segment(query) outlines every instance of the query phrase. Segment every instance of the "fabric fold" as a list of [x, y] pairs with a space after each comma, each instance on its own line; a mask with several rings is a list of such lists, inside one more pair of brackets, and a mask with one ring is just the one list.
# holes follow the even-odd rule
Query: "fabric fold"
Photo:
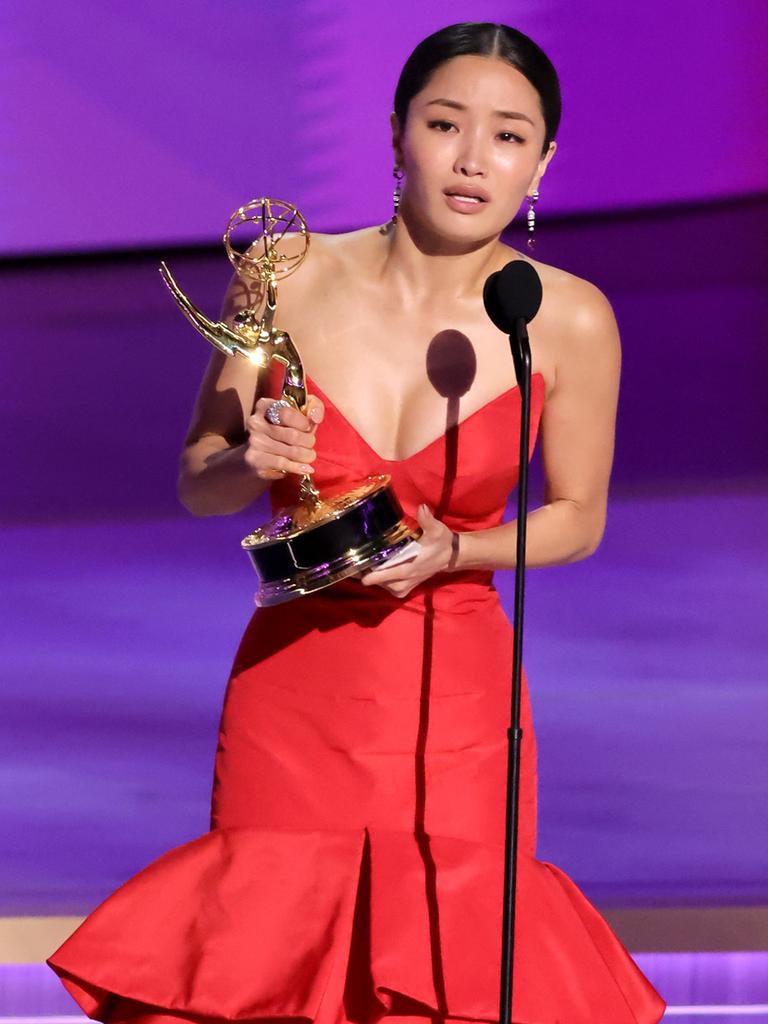
[[364, 832], [322, 832], [245, 827], [216, 829], [161, 855], [105, 899], [46, 961], [89, 1017], [109, 1021], [112, 995], [160, 1008], [213, 1019], [236, 1020], [278, 1015], [314, 1019], [327, 981], [334, 951], [348, 945]]
[[[372, 1022], [408, 1003], [431, 1015], [497, 1022], [501, 956], [502, 848], [446, 836], [428, 836], [371, 827], [339, 832], [241, 827], [216, 829], [163, 854], [105, 899], [46, 961], [88, 1017], [107, 1022], [119, 1020], [126, 1000], [153, 1013], [166, 1011], [204, 1020], [235, 1021], [273, 1017]], [[553, 864], [519, 855], [512, 1020], [518, 1024], [658, 1024], [665, 1005], [605, 921], [571, 879]]]

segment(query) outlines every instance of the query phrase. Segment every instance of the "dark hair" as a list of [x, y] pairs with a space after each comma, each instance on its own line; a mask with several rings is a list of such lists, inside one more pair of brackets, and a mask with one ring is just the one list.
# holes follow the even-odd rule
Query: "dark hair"
[[400, 126], [404, 128], [411, 99], [425, 87], [435, 70], [446, 61], [462, 55], [480, 55], [502, 59], [522, 73], [538, 92], [545, 125], [545, 137], [541, 155], [546, 153], [558, 129], [561, 116], [561, 100], [559, 80], [553, 64], [539, 46], [522, 32], [503, 24], [471, 22], [465, 22], [448, 26], [432, 34], [420, 42], [408, 58], [401, 72], [395, 92], [394, 107]]

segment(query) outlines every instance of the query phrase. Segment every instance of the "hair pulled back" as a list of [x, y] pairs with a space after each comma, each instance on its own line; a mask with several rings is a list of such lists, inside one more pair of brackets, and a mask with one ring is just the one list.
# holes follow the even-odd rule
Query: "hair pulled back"
[[440, 29], [420, 42], [408, 58], [401, 72], [395, 92], [394, 107], [400, 126], [404, 129], [410, 100], [425, 87], [435, 70], [446, 61], [462, 55], [479, 55], [502, 59], [523, 74], [537, 91], [545, 124], [545, 137], [542, 149], [542, 156], [546, 154], [551, 141], [555, 138], [561, 118], [561, 98], [559, 80], [553, 65], [542, 49], [529, 37], [518, 30], [503, 24], [476, 22], [463, 22]]

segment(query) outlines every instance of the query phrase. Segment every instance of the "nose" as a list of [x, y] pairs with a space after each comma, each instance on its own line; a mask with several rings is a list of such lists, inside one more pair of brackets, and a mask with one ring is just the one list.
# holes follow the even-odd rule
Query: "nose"
[[463, 144], [460, 149], [454, 165], [454, 172], [466, 176], [486, 175], [487, 160], [482, 148], [482, 144], [476, 133], [467, 133], [462, 136]]

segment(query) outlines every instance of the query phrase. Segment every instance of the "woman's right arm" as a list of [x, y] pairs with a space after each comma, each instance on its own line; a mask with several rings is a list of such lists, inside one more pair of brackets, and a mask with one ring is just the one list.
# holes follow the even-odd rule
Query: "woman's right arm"
[[[323, 412], [322, 403], [313, 397], [308, 404], [307, 413], [317, 406], [311, 419], [296, 409], [281, 409], [281, 425], [273, 425], [265, 419], [264, 412], [274, 399], [261, 393], [266, 385], [266, 372], [242, 356], [227, 356], [214, 349], [199, 389], [181, 456], [177, 491], [180, 501], [194, 516], [229, 515], [245, 508], [267, 490], [273, 480], [283, 478], [286, 472], [302, 474], [313, 469], [310, 464], [315, 458], [315, 430]], [[234, 277], [225, 296], [222, 318], [229, 322], [240, 307], [257, 304], [258, 298]]]

